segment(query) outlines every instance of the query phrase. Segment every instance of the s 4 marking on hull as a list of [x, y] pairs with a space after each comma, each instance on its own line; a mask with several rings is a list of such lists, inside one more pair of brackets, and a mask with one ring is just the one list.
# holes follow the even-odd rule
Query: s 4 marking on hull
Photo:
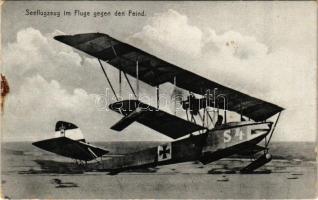
[[238, 141], [242, 141], [242, 140], [246, 139], [246, 128], [244, 127], [245, 128], [240, 128], [225, 130], [223, 134], [224, 138], [224, 143], [226, 143], [231, 142], [231, 141], [233, 138]]

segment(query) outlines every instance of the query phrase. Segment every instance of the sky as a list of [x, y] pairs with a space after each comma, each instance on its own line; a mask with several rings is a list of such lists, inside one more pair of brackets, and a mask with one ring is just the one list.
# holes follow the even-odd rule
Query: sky
[[[169, 140], [169, 138], [141, 125], [135, 123], [122, 132], [111, 131], [110, 127], [121, 118], [119, 114], [107, 111], [96, 102], [96, 97], [104, 96], [107, 85], [96, 59], [52, 39], [56, 35], [95, 32], [102, 32], [140, 48], [167, 61], [234, 89], [276, 104], [284, 108], [273, 137], [273, 141], [315, 141], [317, 130], [316, 84], [317, 74], [317, 12], [315, 2], [137, 2], [36, 2], [10, 1], [4, 3], [2, 11], [2, 71], [9, 81], [10, 93], [7, 98], [2, 119], [2, 139], [6, 141], [33, 141], [53, 137], [55, 122], [59, 120], [69, 121], [79, 126], [88, 141], [156, 140]], [[74, 16], [26, 16], [26, 9], [33, 11], [69, 11], [73, 14], [74, 10], [91, 12], [106, 11], [113, 13], [117, 10], [126, 12], [126, 16], [90, 17]], [[141, 94], [153, 96], [155, 89], [141, 83]], [[105, 65], [112, 80], [115, 84], [118, 75], [115, 69]], [[146, 16], [127, 16], [129, 10], [145, 12]], [[173, 87], [166, 85], [161, 90], [170, 95]]]

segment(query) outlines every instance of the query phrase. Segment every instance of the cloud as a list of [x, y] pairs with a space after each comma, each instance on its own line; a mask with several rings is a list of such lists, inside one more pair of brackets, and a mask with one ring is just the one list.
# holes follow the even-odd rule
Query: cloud
[[152, 46], [159, 46], [162, 48], [164, 47], [173, 51], [180, 52], [184, 53], [188, 55], [196, 55], [200, 54], [202, 38], [202, 34], [201, 30], [194, 26], [189, 25], [187, 17], [173, 10], [169, 10], [168, 12], [157, 14], [149, 20], [149, 24], [144, 26], [141, 31], [133, 35], [134, 38], [139, 38], [141, 43], [143, 41], [154, 42]]
[[208, 29], [207, 32], [206, 38], [204, 38], [204, 45], [201, 53], [206, 54], [222, 54], [226, 56], [241, 59], [245, 59], [261, 57], [265, 56], [267, 54], [268, 50], [267, 46], [257, 41], [256, 38], [249, 36], [244, 36], [237, 32], [233, 31], [228, 31], [221, 35], [216, 34], [216, 32], [212, 29]]
[[73, 121], [83, 122], [92, 116], [94, 109], [94, 102], [91, 95], [86, 92], [91, 87], [81, 87], [82, 85], [86, 86], [83, 72], [83, 65], [88, 58], [83, 58], [69, 47], [60, 45], [52, 39], [54, 34], [61, 34], [58, 30], [52, 34], [44, 35], [38, 30], [31, 28], [26, 28], [17, 32], [16, 42], [7, 44], [3, 51], [3, 61], [4, 71], [8, 79], [11, 90], [5, 106], [7, 107], [4, 119], [6, 125], [4, 128], [5, 132], [4, 137], [15, 139], [31, 138], [47, 138], [54, 129], [55, 122], [62, 119]]
[[[49, 138], [54, 131], [54, 125], [57, 120], [68, 120], [80, 122], [90, 119], [95, 107], [94, 102], [94, 96], [90, 95], [83, 89], [74, 89], [72, 93], [69, 92], [62, 88], [58, 82], [54, 80], [50, 81], [46, 81], [40, 74], [25, 79], [25, 80], [16, 93], [10, 95], [6, 104], [7, 111], [4, 116], [5, 128], [6, 131], [4, 136], [9, 138], [11, 137], [15, 137], [19, 134], [21, 138], [29, 138], [30, 136], [36, 138]], [[81, 116], [80, 119], [76, 117]]]
[[[11, 90], [5, 105], [5, 112], [3, 120], [5, 124], [3, 138], [9, 140], [30, 140], [35, 141], [41, 139], [52, 137], [56, 121], [61, 120], [69, 121], [79, 125], [88, 141], [110, 140], [138, 140], [135, 138], [148, 140], [157, 139], [168, 139], [159, 136], [149, 129], [135, 125], [129, 130], [119, 133], [111, 130], [108, 128], [121, 118], [119, 114], [115, 114], [110, 111], [105, 111], [106, 105], [103, 110], [96, 103], [96, 98], [100, 95], [105, 95], [105, 81], [96, 60], [76, 52], [71, 48], [52, 39], [55, 34], [64, 34], [57, 30], [50, 34], [44, 35], [38, 30], [31, 28], [27, 28], [19, 31], [15, 42], [7, 44], [4, 49], [4, 71], [9, 83]], [[106, 68], [112, 80], [117, 78], [117, 70]], [[143, 132], [139, 133], [141, 129]]]
[[[287, 109], [283, 113], [274, 139], [285, 140], [314, 140], [316, 124], [311, 120], [304, 120], [304, 114], [310, 119], [316, 119], [316, 69], [316, 54], [302, 54], [303, 49], [291, 49], [284, 46], [273, 47], [259, 41], [256, 37], [242, 34], [235, 30], [228, 30], [224, 32], [218, 32], [211, 27], [202, 28], [197, 25], [186, 16], [174, 10], [155, 14], [141, 30], [128, 37], [126, 41], [154, 55], [200, 75], [253, 96], [278, 104]], [[92, 94], [104, 94], [105, 82], [96, 60], [52, 39], [54, 35], [62, 33], [58, 31], [45, 35], [33, 28], [27, 28], [19, 31], [15, 42], [5, 45], [3, 51], [4, 72], [12, 89], [8, 98], [8, 107], [6, 117], [6, 129], [15, 137], [24, 136], [28, 133], [34, 133], [35, 137], [43, 137], [42, 131], [46, 133], [54, 127], [54, 122], [63, 118], [79, 125], [88, 139], [98, 140], [102, 138], [118, 140], [144, 138], [151, 140], [160, 138], [158, 134], [140, 125], [134, 124], [122, 133], [115, 133], [108, 128], [119, 119], [119, 115], [107, 112], [102, 112], [97, 109], [92, 99]], [[112, 81], [116, 80], [118, 75], [115, 69], [105, 65]], [[152, 87], [141, 84], [142, 94], [149, 94], [155, 91]], [[163, 85], [160, 92], [166, 91], [173, 92], [171, 86]]]
[[51, 34], [44, 35], [38, 30], [32, 28], [28, 28], [18, 31], [16, 41], [7, 45], [4, 49], [3, 53], [5, 72], [9, 79], [11, 79], [15, 81], [13, 90], [19, 89], [15, 87], [16, 86], [20, 86], [24, 80], [22, 77], [30, 77], [39, 74], [46, 80], [56, 80], [66, 87], [67, 90], [71, 91], [76, 87], [81, 88], [83, 87], [90, 92], [97, 92], [96, 83], [101, 83], [97, 81], [93, 82], [91, 78], [85, 74], [90, 75], [90, 71], [94, 72], [98, 70], [98, 66], [93, 64], [92, 59], [78, 53], [74, 51], [71, 47], [62, 44], [54, 40], [53, 36], [57, 34], [63, 34], [62, 32], [56, 31]]

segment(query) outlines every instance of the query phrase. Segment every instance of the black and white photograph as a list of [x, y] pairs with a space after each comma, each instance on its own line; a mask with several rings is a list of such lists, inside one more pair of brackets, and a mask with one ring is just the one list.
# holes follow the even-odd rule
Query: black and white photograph
[[317, 199], [317, 3], [313, 1], [3, 1], [1, 5], [1, 199]]

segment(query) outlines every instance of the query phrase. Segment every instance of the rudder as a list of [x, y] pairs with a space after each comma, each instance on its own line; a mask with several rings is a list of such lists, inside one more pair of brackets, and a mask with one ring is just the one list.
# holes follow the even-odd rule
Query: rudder
[[55, 137], [65, 137], [78, 141], [85, 141], [84, 137], [80, 129], [75, 124], [68, 122], [63, 121], [59, 121], [56, 123], [55, 130]]

